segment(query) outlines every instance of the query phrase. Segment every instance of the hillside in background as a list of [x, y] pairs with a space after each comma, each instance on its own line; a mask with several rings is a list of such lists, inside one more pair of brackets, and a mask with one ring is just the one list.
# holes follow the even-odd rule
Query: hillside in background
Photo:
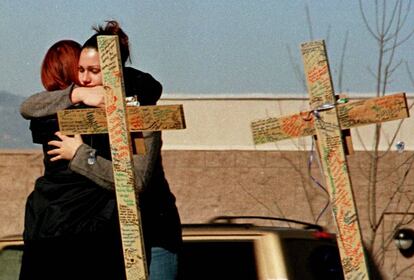
[[4, 91], [0, 91], [0, 149], [10, 149], [31, 148], [35, 148], [40, 146], [32, 144], [31, 137], [29, 129], [29, 122], [21, 117], [19, 111], [19, 107], [24, 98]]

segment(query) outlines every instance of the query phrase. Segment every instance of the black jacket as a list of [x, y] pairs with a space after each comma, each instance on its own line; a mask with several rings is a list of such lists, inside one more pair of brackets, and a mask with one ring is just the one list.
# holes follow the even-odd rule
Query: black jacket
[[[30, 126], [34, 143], [42, 144], [44, 153], [44, 162], [45, 170], [44, 175], [36, 181], [35, 189], [28, 199], [26, 209], [24, 240], [34, 240], [51, 237], [82, 234], [84, 232], [93, 232], [111, 224], [116, 214], [115, 193], [104, 189], [87, 178], [72, 171], [69, 167], [69, 161], [63, 160], [51, 162], [47, 151], [53, 148], [46, 144], [49, 140], [56, 139], [54, 134], [58, 129], [56, 114], [32, 119]], [[147, 247], [159, 246], [174, 251], [178, 249], [181, 243], [181, 230], [179, 217], [175, 202], [175, 197], [171, 192], [163, 170], [161, 154], [156, 159], [154, 170], [147, 189], [139, 195], [139, 201], [145, 241]], [[126, 96], [136, 95], [141, 105], [155, 105], [161, 95], [162, 85], [149, 74], [127, 66], [124, 70], [124, 79]], [[97, 150], [97, 154], [107, 159], [111, 159], [108, 135], [96, 135], [82, 135], [83, 142]]]

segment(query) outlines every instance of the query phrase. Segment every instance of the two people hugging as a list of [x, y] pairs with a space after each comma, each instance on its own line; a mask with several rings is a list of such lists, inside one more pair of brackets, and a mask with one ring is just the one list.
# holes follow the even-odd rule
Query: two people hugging
[[[46, 91], [32, 95], [21, 104], [20, 111], [22, 116], [30, 121], [30, 126], [33, 142], [42, 145], [44, 156], [44, 174], [36, 180], [34, 188], [27, 199], [25, 212], [24, 231], [24, 247], [20, 279], [125, 279], [125, 274], [112, 168], [109, 137], [105, 134], [64, 136], [59, 132], [56, 113], [60, 110], [89, 106], [100, 107], [105, 105], [97, 40], [98, 35], [117, 35], [119, 39], [126, 96], [137, 96], [140, 105], [155, 105], [162, 94], [162, 85], [149, 74], [125, 65], [130, 58], [128, 37], [117, 21], [108, 21], [103, 25], [94, 27], [94, 34], [82, 45], [72, 40], [61, 40], [50, 47], [44, 58], [41, 69], [41, 79]], [[174, 196], [165, 177], [161, 156], [161, 132], [143, 132], [146, 154], [134, 154], [135, 191], [140, 208], [145, 248], [150, 279], [160, 279], [165, 280], [177, 278], [178, 256], [182, 241], [180, 220]]]

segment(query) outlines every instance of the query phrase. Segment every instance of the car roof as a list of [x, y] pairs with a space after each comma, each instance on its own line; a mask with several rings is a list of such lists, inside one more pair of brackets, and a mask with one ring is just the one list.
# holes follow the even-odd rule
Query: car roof
[[201, 223], [199, 224], [195, 223], [193, 224], [183, 224], [182, 228], [183, 232], [183, 237], [194, 236], [216, 236], [220, 235], [224, 236], [243, 236], [272, 235], [276, 235], [282, 238], [309, 238], [313, 239], [318, 238], [323, 238], [334, 239], [336, 235], [327, 232], [319, 231], [312, 229], [305, 229], [284, 227], [266, 226], [251, 224], [206, 223]]

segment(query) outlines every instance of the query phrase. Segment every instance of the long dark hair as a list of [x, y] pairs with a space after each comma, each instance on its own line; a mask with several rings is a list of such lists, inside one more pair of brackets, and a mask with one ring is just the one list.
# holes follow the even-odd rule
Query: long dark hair
[[97, 36], [102, 35], [118, 35], [120, 47], [122, 64], [124, 67], [127, 60], [131, 61], [130, 60], [129, 41], [127, 34], [123, 31], [118, 22], [114, 20], [109, 20], [111, 21], [106, 21], [106, 26], [101, 26], [103, 25], [94, 26], [93, 29], [96, 33], [92, 36], [83, 44], [82, 49], [88, 48], [92, 48], [98, 50], [97, 40]]

